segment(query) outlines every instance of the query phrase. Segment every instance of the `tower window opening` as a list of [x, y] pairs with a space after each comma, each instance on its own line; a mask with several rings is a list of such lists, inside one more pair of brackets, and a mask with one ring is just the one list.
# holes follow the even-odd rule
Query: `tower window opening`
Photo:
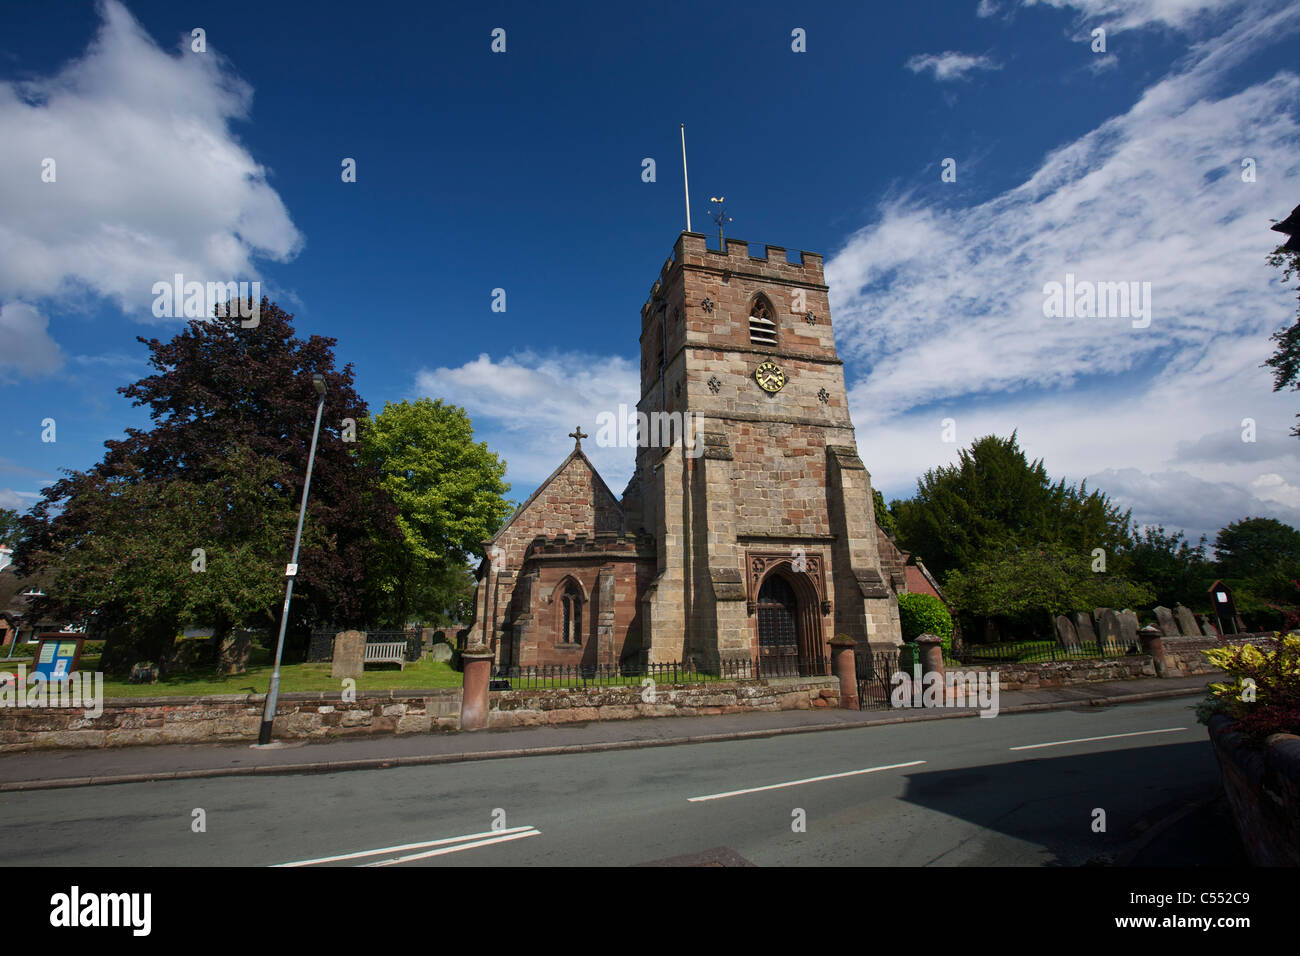
[[770, 304], [764, 298], [760, 297], [754, 301], [749, 320], [749, 327], [751, 344], [773, 346], [777, 345], [776, 332], [776, 325]]

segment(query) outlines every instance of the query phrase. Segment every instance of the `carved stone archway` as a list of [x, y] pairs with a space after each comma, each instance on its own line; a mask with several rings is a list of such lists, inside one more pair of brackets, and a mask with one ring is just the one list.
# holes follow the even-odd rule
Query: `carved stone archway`
[[751, 553], [748, 557], [749, 610], [754, 620], [755, 649], [761, 665], [765, 662], [779, 671], [802, 675], [819, 674], [825, 669], [822, 618], [825, 612], [824, 579], [820, 554], [792, 559], [788, 553]]

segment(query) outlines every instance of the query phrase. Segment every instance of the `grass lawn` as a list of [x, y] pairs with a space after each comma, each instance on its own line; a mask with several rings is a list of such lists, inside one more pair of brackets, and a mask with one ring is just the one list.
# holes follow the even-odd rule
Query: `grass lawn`
[[[106, 697], [146, 697], [255, 694], [264, 694], [268, 691], [272, 669], [270, 662], [250, 663], [246, 674], [221, 677], [208, 669], [161, 678], [156, 684], [130, 684], [123, 678], [106, 676], [103, 690]], [[452, 669], [448, 663], [422, 660], [408, 663], [402, 671], [394, 665], [369, 665], [357, 682], [357, 694], [396, 689], [427, 689], [461, 686], [462, 674]], [[331, 677], [331, 663], [282, 664], [280, 692], [341, 691], [341, 680]], [[94, 672], [98, 664], [98, 657], [82, 657], [81, 671]]]
[[[1088, 651], [1078, 650], [1068, 653], [1053, 640], [1041, 641], [1009, 642], [986, 645], [969, 645], [968, 652], [972, 664], [984, 661], [992, 663], [1027, 663], [1057, 660], [1081, 660], [1126, 656], [1126, 648], [1107, 646], [1102, 656]], [[1089, 647], [1097, 646], [1090, 642]]]

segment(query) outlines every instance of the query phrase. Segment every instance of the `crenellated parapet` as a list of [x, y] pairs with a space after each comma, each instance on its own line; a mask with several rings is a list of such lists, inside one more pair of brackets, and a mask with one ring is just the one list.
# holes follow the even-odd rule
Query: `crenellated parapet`
[[655, 555], [655, 541], [652, 535], [643, 534], [608, 532], [597, 532], [593, 535], [581, 533], [572, 536], [565, 534], [535, 537], [529, 545], [525, 553], [525, 560], [552, 557], [565, 559], [592, 558], [652, 559]]

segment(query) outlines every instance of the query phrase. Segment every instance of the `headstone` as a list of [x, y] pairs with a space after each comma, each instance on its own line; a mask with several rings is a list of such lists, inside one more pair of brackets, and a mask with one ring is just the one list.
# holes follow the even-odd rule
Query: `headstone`
[[1139, 624], [1136, 612], [1131, 609], [1125, 609], [1120, 612], [1121, 629], [1126, 647], [1131, 647], [1138, 642], [1138, 636]]
[[188, 673], [202, 664], [205, 659], [209, 660], [210, 641], [202, 638], [182, 638], [175, 641], [160, 661], [160, 671], [167, 674]]
[[1193, 637], [1197, 636], [1201, 636], [1200, 629], [1192, 612], [1186, 607], [1181, 604], [1177, 604], [1175, 609], [1175, 613], [1180, 631], [1185, 636]]
[[443, 641], [432, 646], [431, 654], [433, 661], [447, 662], [451, 660], [453, 652], [451, 645]]
[[223, 675], [238, 675], [246, 673], [252, 647], [252, 633], [245, 630], [235, 630], [228, 633], [222, 640], [218, 650], [217, 673]]
[[1058, 644], [1066, 648], [1077, 646], [1079, 641], [1078, 635], [1074, 625], [1069, 618], [1063, 615], [1058, 615], [1055, 620], [1056, 636]]
[[364, 632], [349, 630], [336, 634], [334, 642], [331, 676], [335, 678], [358, 678], [363, 674], [366, 638]]
[[1081, 643], [1088, 644], [1095, 643], [1097, 639], [1094, 628], [1092, 615], [1087, 612], [1076, 612], [1073, 617], [1077, 635]]
[[1202, 630], [1203, 636], [1217, 638], [1220, 636], [1218, 630], [1211, 621], [1208, 615], [1201, 615]]
[[1099, 629], [1099, 639], [1103, 644], [1123, 646], [1124, 638], [1123, 629], [1120, 616], [1117, 612], [1109, 608], [1100, 608], [1096, 610]]
[[1160, 630], [1162, 631], [1163, 636], [1170, 637], [1176, 637], [1180, 635], [1176, 625], [1173, 614], [1167, 607], [1161, 606], [1157, 606], [1154, 610]]

